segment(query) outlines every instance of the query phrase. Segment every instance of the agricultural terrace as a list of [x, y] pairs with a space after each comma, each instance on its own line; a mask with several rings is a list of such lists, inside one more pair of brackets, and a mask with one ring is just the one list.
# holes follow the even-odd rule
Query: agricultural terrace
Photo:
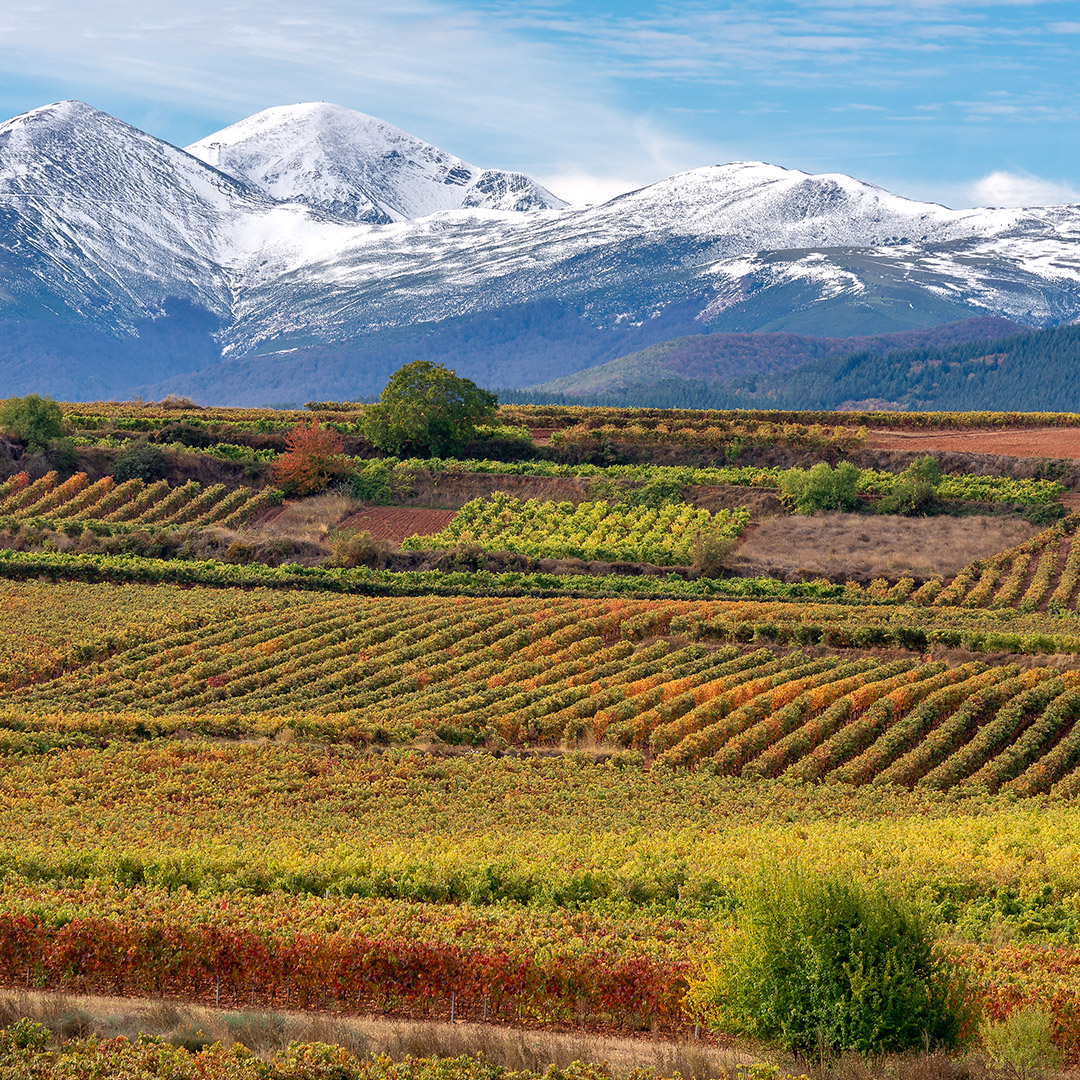
[[[1023, 1005], [1045, 1006], [1068, 1058], [1080, 1057], [1080, 621], [1073, 463], [959, 453], [931, 468], [917, 454], [873, 448], [880, 432], [1071, 431], [1079, 418], [1059, 415], [707, 414], [642, 410], [506, 409], [460, 461], [380, 458], [363, 442], [361, 408], [332, 402], [300, 413], [202, 409], [174, 402], [65, 407], [74, 456], [63, 466], [26, 453], [0, 482], [0, 946], [0, 981], [9, 988], [173, 997], [213, 1005], [463, 1019], [691, 1035], [702, 1020], [691, 992], [733, 925], [745, 884], [775, 863], [843, 873], [910, 899], [931, 920], [941, 953], [969, 972], [975, 1006], [992, 1019]], [[804, 495], [841, 494], [851, 530], [885, 539], [904, 522], [971, 521], [973, 534], [1009, 541], [953, 553], [950, 572], [917, 571], [895, 550], [884, 574], [753, 576], [736, 562], [766, 520], [788, 522]], [[346, 469], [337, 488], [309, 498], [283, 497], [271, 473], [291, 424], [314, 413], [340, 432]], [[115, 481], [149, 445], [165, 475]], [[355, 529], [384, 511], [396, 515], [396, 540]], [[407, 516], [435, 525], [403, 543]], [[825, 514], [799, 517], [802, 544]]]

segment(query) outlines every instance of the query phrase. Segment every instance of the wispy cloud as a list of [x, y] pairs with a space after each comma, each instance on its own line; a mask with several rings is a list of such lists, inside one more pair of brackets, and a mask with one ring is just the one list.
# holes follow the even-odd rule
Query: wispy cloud
[[[269, 105], [326, 99], [379, 116], [480, 165], [517, 168], [535, 175], [563, 197], [592, 201], [698, 165], [755, 157], [816, 171], [846, 171], [886, 184], [875, 162], [902, 159], [908, 187], [933, 187], [952, 198], [975, 173], [1018, 175], [1014, 161], [1040, 175], [1061, 175], [1080, 122], [1075, 46], [1075, 0], [638, 0], [626, 6], [562, 0], [338, 0], [183, 0], [7, 0], [0, 12], [0, 96], [22, 78], [26, 86], [48, 85], [56, 96], [80, 96], [173, 141], [189, 141]], [[1039, 124], [1057, 125], [1029, 157]]]

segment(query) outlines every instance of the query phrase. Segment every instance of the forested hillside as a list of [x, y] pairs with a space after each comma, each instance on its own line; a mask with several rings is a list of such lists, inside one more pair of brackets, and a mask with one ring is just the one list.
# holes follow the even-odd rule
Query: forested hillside
[[853, 352], [828, 354], [793, 367], [784, 364], [785, 348], [780, 342], [770, 370], [726, 378], [681, 378], [654, 365], [647, 379], [582, 393], [536, 390], [504, 395], [504, 399], [533, 403], [602, 404], [672, 408], [832, 409], [858, 407], [913, 411], [936, 410], [1071, 410], [1080, 405], [1080, 327], [1073, 325], [1021, 334], [950, 344], [929, 344], [883, 351], [877, 343]]

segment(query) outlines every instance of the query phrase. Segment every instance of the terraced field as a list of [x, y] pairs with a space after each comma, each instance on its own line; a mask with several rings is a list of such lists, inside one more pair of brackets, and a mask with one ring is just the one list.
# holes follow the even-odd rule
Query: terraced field
[[23, 472], [0, 484], [0, 519], [16, 522], [33, 520], [56, 528], [74, 528], [91, 523], [123, 528], [148, 528], [161, 529], [215, 525], [230, 529], [242, 525], [258, 510], [270, 504], [276, 496], [272, 490], [257, 491], [242, 487], [229, 489], [223, 483], [204, 488], [195, 480], [176, 487], [164, 480], [149, 484], [137, 479], [117, 483], [111, 476], [92, 483], [84, 472], [77, 473], [58, 484], [58, 475], [54, 470], [33, 481]]

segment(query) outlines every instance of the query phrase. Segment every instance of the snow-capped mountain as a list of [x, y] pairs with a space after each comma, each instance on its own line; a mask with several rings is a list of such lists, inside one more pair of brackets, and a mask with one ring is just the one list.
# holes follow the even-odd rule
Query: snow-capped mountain
[[242, 180], [222, 174], [180, 150], [80, 102], [68, 101], [39, 108], [0, 125], [0, 256], [6, 271], [5, 289], [17, 301], [54, 294], [70, 314], [99, 320], [104, 316], [122, 322], [160, 311], [163, 296], [183, 297], [223, 314], [228, 312], [232, 294], [224, 269], [236, 225], [248, 219], [265, 217], [274, 202]]
[[844, 175], [815, 175], [747, 161], [689, 171], [594, 207], [572, 208], [523, 175], [478, 169], [369, 116], [325, 104], [270, 109], [181, 150], [77, 101], [35, 109], [0, 126], [0, 392], [40, 391], [82, 396], [177, 391], [206, 400], [252, 402], [377, 393], [394, 365], [428, 354], [491, 386], [528, 385], [571, 373], [675, 335], [720, 330], [789, 330], [835, 337], [881, 333], [994, 313], [1034, 326], [1080, 319], [1080, 207], [956, 210], [906, 199]]
[[517, 211], [565, 207], [565, 203], [524, 174], [482, 169], [446, 153], [377, 118], [325, 102], [270, 108], [187, 147], [188, 153], [229, 174], [246, 179], [278, 200], [301, 202], [354, 222], [384, 224], [469, 207]]

